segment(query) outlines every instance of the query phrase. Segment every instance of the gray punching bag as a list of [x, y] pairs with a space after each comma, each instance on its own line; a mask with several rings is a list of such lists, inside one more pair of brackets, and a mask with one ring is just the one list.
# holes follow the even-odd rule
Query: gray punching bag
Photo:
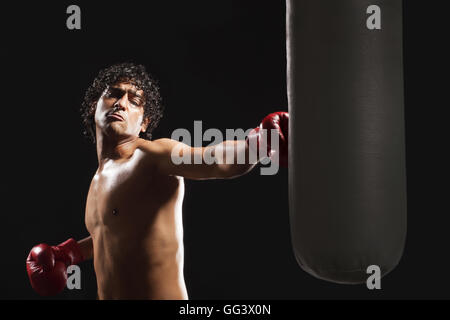
[[296, 260], [304, 270], [318, 278], [338, 283], [364, 283], [377, 270], [381, 277], [391, 271], [399, 262], [403, 251], [406, 234], [406, 180], [403, 91], [402, 38], [402, 0], [287, 0], [287, 74], [290, 121], [289, 144], [289, 198], [291, 238]]

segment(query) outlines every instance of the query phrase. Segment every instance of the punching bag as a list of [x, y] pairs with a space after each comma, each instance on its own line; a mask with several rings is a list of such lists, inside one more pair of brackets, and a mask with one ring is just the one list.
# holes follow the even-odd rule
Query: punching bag
[[318, 278], [338, 283], [364, 283], [370, 276], [374, 265], [383, 277], [400, 262], [406, 235], [406, 177], [404, 127], [402, 40], [402, 0], [287, 0], [287, 79], [290, 120], [289, 127], [289, 198], [291, 238], [296, 260], [304, 270]]

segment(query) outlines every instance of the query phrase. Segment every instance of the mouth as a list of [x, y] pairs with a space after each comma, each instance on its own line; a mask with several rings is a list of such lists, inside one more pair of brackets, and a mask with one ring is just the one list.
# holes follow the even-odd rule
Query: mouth
[[124, 121], [124, 119], [121, 115], [116, 113], [111, 113], [113, 114], [109, 114], [107, 117], [107, 118], [114, 119], [120, 121]]

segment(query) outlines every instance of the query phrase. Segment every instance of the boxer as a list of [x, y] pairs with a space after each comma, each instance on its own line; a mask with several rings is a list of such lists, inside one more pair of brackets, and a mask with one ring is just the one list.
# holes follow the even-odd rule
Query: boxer
[[253, 139], [258, 147], [262, 129], [275, 129], [279, 134], [281, 163], [286, 160], [287, 144], [288, 114], [284, 112], [270, 114], [245, 140], [227, 141], [206, 147], [191, 147], [183, 144], [179, 155], [202, 156], [207, 152], [212, 155], [232, 146], [235, 158], [244, 153], [247, 161], [243, 164], [229, 164], [219, 161], [209, 165], [203, 162], [199, 164], [174, 164], [171, 158], [172, 151], [182, 143], [168, 138], [151, 140], [151, 132], [156, 126], [162, 115], [161, 99], [158, 85], [154, 78], [146, 72], [143, 66], [125, 63], [112, 66], [101, 71], [86, 93], [82, 109], [86, 133], [92, 137], [96, 145], [98, 160], [98, 168], [91, 182], [87, 198], [85, 214], [85, 224], [90, 236], [77, 242], [72, 238], [56, 246], [41, 244], [34, 247], [29, 254], [26, 263], [31, 286], [41, 295], [55, 295], [64, 289], [67, 279], [67, 267], [92, 258], [97, 281], [98, 299], [188, 299], [183, 273], [184, 250], [183, 245], [182, 204], [184, 193], [183, 179], [225, 179], [238, 177], [248, 172], [267, 154], [272, 154], [269, 140], [267, 153], [261, 151], [255, 163], [248, 161]]

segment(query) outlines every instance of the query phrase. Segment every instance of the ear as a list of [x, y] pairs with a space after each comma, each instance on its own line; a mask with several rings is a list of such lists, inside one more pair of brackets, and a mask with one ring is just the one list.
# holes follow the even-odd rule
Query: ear
[[150, 117], [146, 117], [148, 118], [144, 118], [141, 125], [141, 132], [145, 132], [146, 131], [148, 126], [150, 122]]

